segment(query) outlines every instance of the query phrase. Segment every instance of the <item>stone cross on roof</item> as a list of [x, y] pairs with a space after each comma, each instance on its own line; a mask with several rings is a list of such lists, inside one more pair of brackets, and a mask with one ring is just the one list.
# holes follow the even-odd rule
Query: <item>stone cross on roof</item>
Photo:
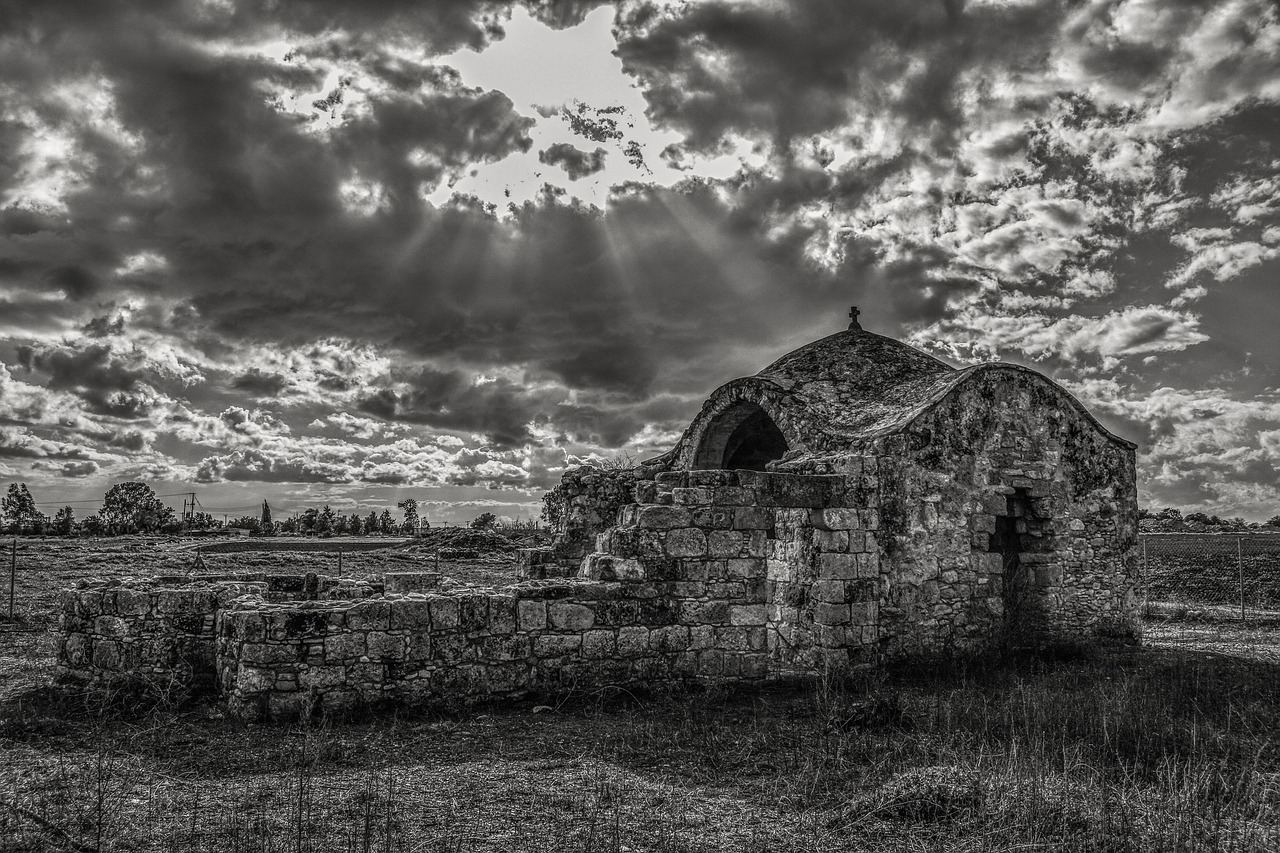
[[849, 313], [850, 321], [849, 330], [861, 330], [861, 327], [858, 321], [858, 317], [860, 313], [859, 309], [855, 306], [850, 309]]

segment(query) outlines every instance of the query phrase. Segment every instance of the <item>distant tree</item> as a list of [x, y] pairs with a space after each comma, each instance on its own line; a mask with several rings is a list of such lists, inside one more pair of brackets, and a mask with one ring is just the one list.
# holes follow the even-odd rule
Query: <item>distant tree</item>
[[416, 500], [412, 498], [407, 498], [397, 503], [397, 507], [403, 510], [404, 519], [400, 529], [407, 535], [412, 535], [416, 533], [419, 519], [417, 508], [418, 505]]
[[566, 514], [566, 499], [563, 489], [563, 485], [558, 485], [557, 487], [543, 494], [542, 503], [541, 518], [554, 528], [558, 526]]
[[349, 535], [358, 536], [363, 532], [364, 524], [361, 518], [358, 514], [354, 513], [347, 518], [347, 530]]
[[326, 503], [320, 512], [317, 519], [316, 530], [317, 534], [322, 537], [329, 537], [333, 535], [335, 531], [335, 511]]
[[103, 507], [99, 512], [111, 534], [134, 532], [152, 533], [160, 531], [176, 520], [173, 510], [158, 499], [152, 489], [143, 482], [131, 481], [113, 486], [105, 494]]
[[222, 525], [214, 516], [207, 512], [193, 512], [185, 521], [186, 528], [190, 530], [207, 530], [214, 529]]
[[1265, 522], [1265, 526], [1270, 527], [1276, 528], [1280, 528], [1280, 515], [1272, 517]]
[[25, 483], [11, 483], [6, 496], [0, 499], [0, 505], [7, 528], [16, 533], [25, 531], [33, 527], [41, 516], [36, 507], [34, 500]]
[[106, 529], [105, 525], [101, 517], [97, 513], [86, 517], [80, 524], [81, 531], [84, 535], [91, 536], [100, 536], [105, 535]]
[[383, 534], [391, 534], [395, 532], [396, 526], [394, 519], [388, 510], [384, 510], [382, 514], [378, 517], [378, 531]]
[[304, 535], [315, 535], [318, 522], [319, 511], [314, 508], [307, 508], [300, 516], [298, 522], [298, 531]]
[[259, 517], [249, 516], [243, 516], [232, 520], [228, 526], [230, 527], [247, 529], [254, 533], [259, 532], [261, 523]]
[[75, 526], [75, 522], [73, 509], [69, 506], [63, 506], [54, 516], [51, 526], [51, 530], [55, 535], [64, 536], [69, 536], [73, 531]]
[[371, 535], [376, 534], [379, 530], [379, 518], [376, 511], [371, 511], [365, 519], [363, 527], [363, 532], [367, 535]]
[[260, 532], [264, 535], [271, 535], [274, 531], [274, 523], [273, 525], [271, 510], [267, 501], [263, 500], [260, 521]]
[[299, 522], [297, 518], [292, 516], [286, 518], [278, 524], [278, 528], [281, 533], [290, 534], [297, 534], [299, 531]]
[[469, 525], [473, 529], [481, 530], [493, 528], [497, 520], [495, 515], [490, 512], [485, 512], [477, 516]]
[[1186, 530], [1186, 522], [1178, 508], [1162, 508], [1157, 510], [1148, 510], [1144, 515], [1140, 513], [1140, 529], [1144, 531], [1167, 532], [1174, 532]]
[[337, 513], [334, 518], [333, 527], [333, 531], [334, 535], [341, 536], [346, 535], [349, 531], [347, 516]]

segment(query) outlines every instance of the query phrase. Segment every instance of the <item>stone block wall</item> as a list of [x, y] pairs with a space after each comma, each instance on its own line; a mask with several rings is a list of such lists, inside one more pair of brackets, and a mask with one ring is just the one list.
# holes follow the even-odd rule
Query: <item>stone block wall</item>
[[864, 497], [867, 484], [861, 467], [851, 473], [827, 476], [769, 472], [702, 470], [658, 473], [652, 481], [636, 481], [637, 503], [619, 511], [619, 526], [599, 536], [598, 551], [584, 563], [590, 578], [625, 578], [665, 584], [665, 593], [682, 608], [717, 626], [751, 626], [753, 644], [763, 637], [769, 668], [776, 671], [855, 666], [875, 660], [879, 598], [887, 584], [875, 540], [869, 533], [879, 519], [874, 509], [843, 506]]
[[[892, 653], [980, 648], [996, 640], [1016, 645], [1089, 641], [1101, 636], [1140, 634], [1138, 566], [1133, 548], [1136, 537], [1136, 483], [1132, 449], [1108, 438], [1061, 391], [1018, 369], [1002, 368], [951, 395], [902, 434], [884, 442], [878, 464], [881, 475], [881, 521], [877, 535], [882, 549], [895, 566], [889, 599], [882, 608], [882, 626]], [[1016, 562], [1001, 539], [1001, 525], [1010, 525], [1016, 538]]]
[[318, 575], [267, 575], [260, 573], [222, 575], [125, 578], [103, 583], [82, 582], [79, 588], [61, 594], [57, 658], [61, 680], [101, 690], [130, 685], [153, 685], [156, 689], [207, 690], [215, 684], [216, 624], [218, 614], [241, 596], [277, 603], [313, 600], [330, 600], [343, 596], [363, 597], [381, 592], [382, 586], [367, 581]]
[[112, 585], [64, 592], [60, 601], [58, 663], [63, 680], [85, 686], [104, 689], [122, 686], [149, 686], [160, 692], [176, 689], [201, 691], [213, 687], [216, 613], [230, 601], [242, 595], [264, 595], [267, 587], [263, 582], [229, 581], [172, 586], [145, 579], [126, 580]]
[[337, 711], [364, 704], [428, 705], [563, 691], [575, 687], [672, 683], [705, 676], [734, 679], [762, 677], [763, 628], [753, 656], [746, 627], [718, 627], [656, 595], [648, 583], [581, 581], [525, 583], [496, 591], [393, 595], [357, 602], [289, 606], [242, 601], [219, 617], [217, 661], [220, 687], [236, 712], [251, 717]]
[[565, 573], [547, 566], [553, 561], [569, 569], [576, 568], [593, 549], [598, 533], [614, 525], [619, 509], [635, 500], [634, 485], [638, 477], [652, 476], [643, 468], [623, 469], [580, 466], [565, 472], [559, 485], [544, 498], [546, 513], [554, 531], [551, 560], [544, 557], [528, 559], [528, 565], [535, 568], [529, 575], [544, 577]]

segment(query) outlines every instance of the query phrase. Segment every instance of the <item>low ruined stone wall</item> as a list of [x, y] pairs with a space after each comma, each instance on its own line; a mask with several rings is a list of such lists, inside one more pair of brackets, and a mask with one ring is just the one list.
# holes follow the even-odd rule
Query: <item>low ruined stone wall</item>
[[64, 591], [60, 601], [58, 661], [60, 674], [65, 681], [95, 688], [139, 686], [161, 691], [205, 690], [213, 686], [216, 613], [230, 601], [242, 595], [264, 595], [265, 583], [232, 581], [171, 586], [147, 579], [125, 580], [111, 586]]
[[216, 615], [241, 596], [274, 603], [368, 597], [382, 592], [382, 584], [357, 579], [329, 577], [312, 573], [301, 575], [267, 575], [260, 572], [223, 575], [124, 578], [103, 583], [86, 582], [61, 594], [57, 656], [60, 680], [100, 689], [130, 686], [153, 687], [158, 690], [203, 691], [215, 685]]
[[235, 711], [249, 717], [340, 711], [357, 706], [390, 703], [406, 706], [463, 702], [609, 685], [650, 685], [699, 678], [756, 678], [765, 676], [763, 627], [753, 639], [747, 627], [707, 624], [703, 613], [681, 608], [658, 596], [649, 583], [574, 581], [520, 584], [503, 590], [388, 596], [366, 601], [292, 606], [242, 602], [222, 614], [218, 623], [218, 666], [220, 687]]
[[[388, 594], [395, 594], [425, 592], [439, 590], [442, 584], [442, 575], [437, 572], [386, 572], [383, 577], [383, 589]], [[346, 596], [352, 598], [369, 596]]]
[[[553, 561], [571, 569], [576, 568], [593, 549], [597, 535], [615, 524], [618, 510], [635, 501], [634, 490], [638, 477], [650, 476], [644, 469], [609, 469], [590, 466], [580, 466], [565, 472], [559, 485], [544, 498], [553, 532]], [[535, 576], [551, 576], [563, 573], [547, 566], [552, 561], [540, 557], [529, 564], [543, 567], [530, 573]]]

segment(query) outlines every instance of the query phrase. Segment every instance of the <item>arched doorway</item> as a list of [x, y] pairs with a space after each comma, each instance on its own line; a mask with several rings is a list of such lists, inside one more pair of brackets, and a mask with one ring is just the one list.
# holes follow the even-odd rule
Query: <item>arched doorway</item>
[[763, 472], [768, 463], [782, 457], [789, 449], [786, 439], [777, 425], [761, 407], [753, 403], [741, 401], [732, 405], [715, 417], [705, 430], [694, 459], [693, 469], [755, 470]]

